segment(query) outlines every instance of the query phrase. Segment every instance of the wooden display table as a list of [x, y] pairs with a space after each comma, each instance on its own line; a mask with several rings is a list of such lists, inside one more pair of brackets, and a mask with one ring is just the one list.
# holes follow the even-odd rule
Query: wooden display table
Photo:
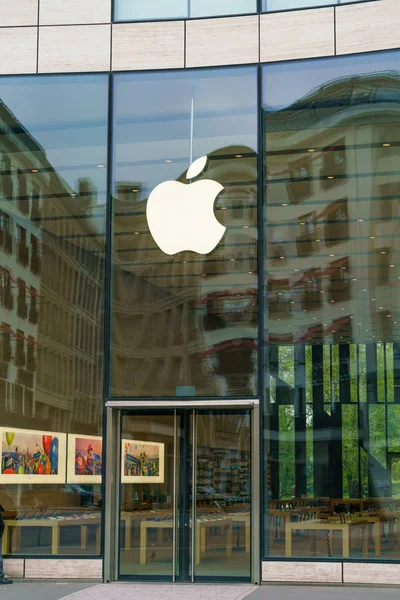
[[[294, 522], [286, 523], [285, 532], [285, 557], [292, 557], [292, 532], [295, 530], [307, 530], [315, 532], [315, 536], [318, 531], [327, 531], [331, 547], [333, 546], [333, 531], [337, 530], [342, 532], [343, 558], [349, 558], [350, 552], [350, 535], [352, 530], [363, 530], [362, 545], [362, 550], [364, 559], [368, 556], [368, 521], [360, 520], [344, 523], [322, 520], [311, 520], [300, 522]], [[375, 551], [378, 549], [375, 546]]]
[[6, 555], [9, 553], [10, 545], [10, 535], [11, 529], [34, 527], [46, 527], [51, 529], [51, 554], [59, 554], [59, 549], [60, 531], [61, 527], [79, 526], [81, 530], [81, 550], [87, 550], [88, 527], [92, 525], [96, 525], [96, 553], [100, 554], [100, 535], [101, 531], [100, 524], [100, 513], [99, 515], [75, 518], [62, 517], [56, 518], [39, 518], [8, 520], [4, 520], [5, 528], [2, 543], [3, 554]]
[[[232, 555], [232, 517], [203, 517], [197, 518], [196, 523], [195, 558], [197, 567], [201, 561], [201, 554], [206, 551], [207, 535], [207, 529], [215, 527], [220, 527], [225, 529], [226, 547], [226, 555], [229, 559]], [[157, 529], [158, 542], [161, 546], [162, 540], [162, 533], [164, 529], [171, 529], [175, 526], [173, 519], [166, 519], [164, 520], [142, 520], [140, 526], [140, 564], [147, 564], [147, 535], [148, 529]]]

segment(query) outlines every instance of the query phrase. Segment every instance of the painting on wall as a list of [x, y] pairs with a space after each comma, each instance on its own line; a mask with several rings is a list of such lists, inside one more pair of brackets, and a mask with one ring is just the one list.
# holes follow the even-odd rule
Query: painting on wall
[[26, 484], [65, 483], [66, 475], [66, 434], [60, 433], [2, 427], [0, 431], [1, 455], [0, 482], [4, 484]]
[[102, 471], [102, 437], [98, 436], [78, 435], [68, 434], [68, 456], [67, 483], [87, 483], [92, 484], [101, 483]]
[[121, 479], [122, 483], [164, 483], [164, 456], [165, 452], [164, 443], [133, 440], [122, 440]]

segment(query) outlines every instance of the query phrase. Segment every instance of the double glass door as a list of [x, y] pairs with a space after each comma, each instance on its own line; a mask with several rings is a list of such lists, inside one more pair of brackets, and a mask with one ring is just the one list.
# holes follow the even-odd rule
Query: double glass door
[[170, 411], [143, 413], [123, 412], [121, 420], [121, 464], [119, 554], [119, 578], [129, 578], [173, 581], [226, 580], [251, 581], [251, 410], [176, 410]]

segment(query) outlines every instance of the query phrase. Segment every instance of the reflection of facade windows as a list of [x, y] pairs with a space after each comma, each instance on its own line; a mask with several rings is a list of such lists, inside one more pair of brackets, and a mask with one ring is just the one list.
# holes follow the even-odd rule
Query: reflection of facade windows
[[10, 215], [0, 210], [0, 248], [8, 254], [12, 254], [13, 245], [12, 236], [11, 230], [12, 222]]
[[26, 291], [26, 284], [22, 279], [18, 279], [17, 286], [18, 290], [17, 301], [17, 313], [20, 318], [26, 319], [28, 312], [27, 298]]
[[331, 262], [327, 270], [327, 274], [329, 279], [328, 298], [329, 302], [342, 302], [350, 299], [350, 293], [351, 281], [349, 264], [349, 260], [346, 256], [346, 258]]
[[305, 272], [303, 278], [304, 282], [303, 286], [302, 305], [302, 310], [314, 310], [320, 307], [322, 303], [321, 284], [321, 273], [319, 269], [312, 269]]
[[13, 297], [11, 281], [11, 274], [9, 270], [1, 267], [0, 272], [0, 295], [1, 303], [6, 309], [12, 310], [14, 302]]
[[29, 262], [29, 249], [27, 245], [27, 233], [26, 228], [22, 227], [21, 225], [17, 225], [17, 259], [20, 264], [24, 266], [28, 266]]
[[289, 199], [294, 204], [302, 201], [310, 196], [311, 192], [311, 162], [307, 158], [293, 163], [289, 167], [289, 181], [286, 185]]
[[327, 247], [330, 247], [343, 242], [349, 238], [349, 226], [348, 203], [347, 199], [342, 199], [329, 205], [324, 214], [320, 216], [325, 219], [325, 243]]
[[[32, 273], [38, 275], [41, 270], [41, 262], [40, 251], [39, 240], [35, 235], [31, 234], [31, 269]], [[56, 273], [59, 274], [59, 272], [57, 269]]]
[[343, 178], [346, 174], [347, 169], [345, 139], [343, 138], [333, 144], [324, 148], [323, 155], [323, 162], [321, 172], [321, 186], [323, 190], [328, 190], [343, 183]]
[[299, 257], [307, 256], [312, 253], [317, 249], [317, 232], [315, 220], [315, 212], [311, 212], [298, 218], [298, 230], [299, 234], [296, 238], [297, 253]]

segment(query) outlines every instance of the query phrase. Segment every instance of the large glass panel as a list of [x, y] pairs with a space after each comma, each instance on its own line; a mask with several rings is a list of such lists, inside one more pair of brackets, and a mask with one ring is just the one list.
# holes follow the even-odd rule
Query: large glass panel
[[195, 444], [194, 455], [196, 467], [196, 524], [194, 546], [194, 568], [195, 578], [204, 577], [219, 578], [223, 577], [245, 579], [250, 579], [251, 551], [251, 443], [250, 411], [213, 411], [207, 413], [197, 412], [195, 419]]
[[0, 79], [0, 325], [0, 438], [1, 450], [0, 499], [6, 524], [4, 544], [7, 555], [42, 554], [96, 555], [100, 553], [102, 450], [102, 412], [104, 253], [108, 76], [80, 76], [57, 76], [13, 77]]
[[265, 449], [266, 547], [268, 557], [399, 559], [400, 490], [399, 485], [400, 328], [399, 209], [400, 87], [399, 52], [376, 54], [264, 66], [263, 127], [265, 136], [268, 298], [267, 312], [268, 358]]
[[179, 465], [179, 440], [175, 438], [175, 418], [173, 413], [164, 415], [122, 416], [122, 427], [120, 521], [120, 535], [119, 539], [120, 551], [119, 571], [121, 576], [162, 577], [172, 581], [174, 564], [177, 572], [179, 561], [174, 562], [174, 527], [179, 514], [174, 514], [175, 490], [179, 491], [179, 482], [180, 468], [175, 473], [175, 465]]
[[[257, 86], [256, 67], [211, 70], [115, 75], [113, 213], [113, 278], [111, 372], [112, 380], [111, 393], [117, 396], [251, 396], [257, 393]], [[193, 160], [208, 156], [208, 163], [197, 179], [193, 175], [188, 185], [187, 170]], [[158, 245], [150, 232], [147, 215], [151, 193], [153, 212], [150, 221]], [[209, 239], [209, 232], [215, 228], [217, 234]], [[191, 206], [182, 220], [184, 207]]]
[[257, 12], [257, 0], [172, 0], [168, 2], [164, 0], [134, 0], [116, 0], [115, 5], [115, 21], [130, 21], [186, 18], [253, 13]]
[[262, 0], [263, 2], [262, 6], [264, 11], [279, 11], [291, 9], [295, 9], [327, 6], [338, 5], [357, 2], [370, 1], [368, 0]]

